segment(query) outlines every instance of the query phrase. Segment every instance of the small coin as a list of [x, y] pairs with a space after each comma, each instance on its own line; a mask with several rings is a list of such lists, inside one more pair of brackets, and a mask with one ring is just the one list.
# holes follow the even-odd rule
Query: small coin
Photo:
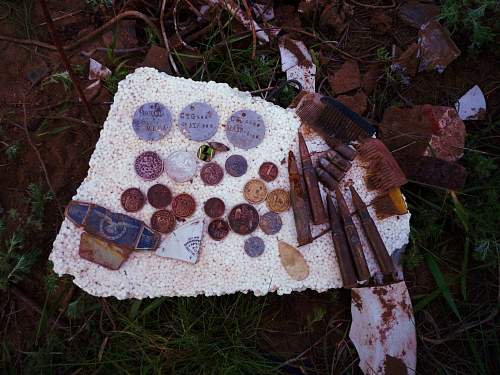
[[149, 188], [147, 194], [148, 202], [154, 207], [159, 209], [167, 207], [171, 203], [172, 199], [172, 194], [170, 190], [167, 186], [160, 184], [155, 184]]
[[132, 122], [133, 129], [138, 137], [143, 140], [154, 141], [161, 139], [167, 135], [170, 130], [172, 122], [172, 118], [168, 109], [160, 103], [154, 102], [146, 103], [141, 106], [135, 111]]
[[175, 216], [181, 218], [186, 218], [190, 216], [195, 212], [196, 208], [196, 203], [193, 197], [187, 193], [183, 193], [178, 195], [173, 199], [172, 204], [172, 210]]
[[239, 177], [245, 174], [247, 170], [248, 166], [248, 164], [246, 160], [243, 156], [239, 155], [232, 155], [226, 160], [225, 164], [225, 168], [228, 174], [234, 177]]
[[265, 248], [265, 243], [260, 237], [254, 236], [247, 239], [244, 244], [244, 249], [248, 256], [253, 257], [257, 257], [259, 256], [264, 252]]
[[273, 212], [267, 212], [267, 213], [263, 215], [260, 217], [259, 226], [263, 232], [269, 235], [273, 235], [277, 233], [281, 230], [282, 225], [282, 221], [280, 217], [277, 213]]
[[144, 196], [140, 189], [136, 188], [129, 188], [122, 193], [121, 198], [121, 204], [125, 211], [130, 212], [135, 212], [139, 210], [144, 206], [145, 200]]
[[142, 178], [146, 180], [153, 180], [159, 177], [163, 171], [164, 166], [162, 160], [158, 154], [152, 151], [148, 151], [139, 155], [136, 159], [134, 165], [136, 173]]
[[221, 219], [215, 219], [208, 225], [208, 229], [207, 229], [209, 236], [213, 239], [217, 241], [219, 241], [226, 237], [229, 232], [230, 228], [228, 224], [225, 220]]
[[201, 102], [195, 102], [188, 105], [180, 112], [178, 123], [182, 133], [191, 140], [197, 141], [201, 141], [209, 139], [216, 133], [219, 123], [219, 118], [217, 113], [209, 104]]
[[176, 223], [175, 215], [169, 210], [162, 209], [157, 211], [152, 215], [150, 223], [153, 230], [166, 234], [172, 232], [175, 227]]
[[196, 174], [197, 166], [197, 160], [193, 153], [185, 151], [177, 151], [170, 154], [167, 158], [165, 162], [165, 168], [167, 173], [170, 178], [179, 183], [188, 181]]
[[233, 231], [241, 235], [246, 235], [251, 233], [257, 228], [259, 221], [259, 216], [257, 210], [252, 206], [248, 204], [244, 203], [235, 206], [232, 208], [228, 216], [229, 225]]
[[260, 166], [259, 171], [259, 175], [264, 181], [269, 182], [275, 180], [278, 174], [278, 168], [274, 163], [270, 162], [265, 162]]
[[201, 145], [198, 150], [197, 152], [197, 156], [200, 160], [208, 162], [211, 161], [215, 153], [215, 150], [211, 147], [208, 145]]
[[246, 150], [258, 146], [264, 139], [266, 128], [263, 119], [259, 114], [252, 110], [244, 109], [233, 113], [227, 121], [226, 130], [226, 135], [229, 141], [235, 146]]
[[266, 199], [266, 205], [268, 209], [274, 212], [279, 213], [284, 212], [288, 210], [290, 206], [290, 199], [289, 192], [283, 189], [276, 189], [271, 191], [268, 195]]
[[202, 168], [200, 172], [200, 176], [205, 185], [213, 186], [218, 184], [222, 180], [224, 173], [222, 167], [218, 164], [214, 162], [206, 163]]
[[243, 194], [246, 200], [250, 203], [256, 204], [262, 202], [266, 199], [267, 193], [267, 189], [265, 184], [263, 181], [256, 179], [252, 179], [246, 183], [243, 190]]
[[224, 214], [225, 210], [225, 205], [224, 203], [221, 199], [214, 197], [207, 200], [204, 205], [204, 210], [207, 216], [211, 218], [216, 218], [220, 217]]

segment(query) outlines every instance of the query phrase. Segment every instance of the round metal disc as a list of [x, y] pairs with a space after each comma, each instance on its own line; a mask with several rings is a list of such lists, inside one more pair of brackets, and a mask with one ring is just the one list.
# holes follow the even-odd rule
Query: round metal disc
[[266, 129], [264, 122], [261, 116], [254, 111], [245, 109], [233, 113], [228, 119], [226, 129], [226, 135], [228, 139], [234, 146], [247, 150], [255, 147], [263, 141], [265, 135]]
[[186, 106], [180, 113], [178, 123], [182, 133], [188, 138], [195, 141], [202, 141], [210, 139], [217, 131], [219, 123], [219, 118], [217, 113], [209, 104], [201, 102], [195, 102]]
[[143, 140], [152, 141], [160, 140], [167, 135], [170, 130], [172, 123], [172, 117], [168, 109], [160, 103], [156, 102], [150, 102], [142, 105], [135, 111], [132, 122], [133, 129], [138, 137]]

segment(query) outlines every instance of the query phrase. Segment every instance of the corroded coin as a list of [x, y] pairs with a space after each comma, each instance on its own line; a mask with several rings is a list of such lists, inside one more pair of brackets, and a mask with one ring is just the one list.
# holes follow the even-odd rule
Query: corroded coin
[[259, 175], [264, 181], [269, 182], [275, 180], [278, 174], [278, 168], [274, 163], [270, 162], [265, 162], [260, 166], [259, 171]]
[[153, 230], [166, 234], [172, 232], [176, 224], [176, 220], [175, 216], [172, 212], [168, 210], [163, 209], [157, 211], [152, 215], [150, 223]]
[[228, 224], [225, 220], [221, 219], [215, 219], [208, 225], [208, 229], [207, 229], [209, 236], [213, 239], [217, 241], [219, 241], [226, 237], [229, 232], [230, 228]]
[[206, 163], [202, 168], [200, 172], [200, 176], [203, 182], [207, 185], [211, 186], [216, 185], [222, 180], [224, 173], [222, 167], [218, 164], [214, 162]]
[[154, 207], [159, 209], [167, 207], [171, 203], [172, 199], [172, 194], [170, 190], [167, 186], [160, 184], [155, 184], [148, 189], [147, 196], [148, 202]]
[[196, 208], [196, 203], [193, 197], [187, 193], [183, 193], [178, 195], [173, 199], [172, 204], [172, 210], [175, 216], [181, 218], [186, 218], [190, 216], [195, 212]]
[[224, 203], [221, 199], [214, 197], [207, 200], [204, 205], [204, 210], [207, 216], [211, 218], [216, 218], [220, 217], [224, 214], [225, 210], [225, 205]]
[[283, 189], [276, 189], [271, 191], [268, 195], [266, 199], [266, 205], [268, 209], [274, 212], [279, 213], [284, 212], [288, 210], [290, 206], [290, 199], [289, 192]]
[[266, 129], [263, 119], [259, 114], [252, 110], [244, 109], [233, 113], [227, 121], [226, 130], [226, 135], [229, 141], [235, 146], [246, 150], [258, 146], [263, 140], [265, 135]]
[[185, 151], [175, 151], [168, 156], [165, 162], [165, 168], [168, 175], [172, 179], [177, 182], [185, 182], [191, 179], [196, 174], [197, 166], [197, 162], [196, 158], [193, 153]]
[[269, 235], [273, 235], [277, 233], [281, 230], [282, 226], [282, 221], [280, 217], [277, 213], [273, 212], [268, 212], [260, 217], [259, 226], [264, 233]]
[[157, 153], [151, 151], [147, 151], [139, 155], [136, 159], [134, 165], [136, 173], [142, 178], [146, 180], [153, 180], [159, 177], [163, 171], [163, 161]]
[[145, 200], [144, 196], [140, 189], [136, 188], [129, 188], [122, 193], [121, 198], [121, 204], [125, 211], [130, 212], [135, 212], [139, 210], [144, 206]]
[[209, 104], [201, 102], [195, 102], [188, 105], [180, 112], [178, 123], [182, 133], [191, 140], [197, 141], [201, 141], [209, 139], [216, 133], [219, 123], [219, 118], [217, 113]]
[[234, 177], [239, 177], [245, 174], [247, 170], [248, 166], [248, 164], [246, 160], [243, 156], [239, 155], [232, 155], [226, 160], [225, 165], [225, 169], [229, 175], [230, 175]]
[[253, 203], [253, 204], [262, 202], [266, 199], [267, 193], [267, 189], [265, 184], [263, 181], [256, 179], [252, 179], [246, 183], [243, 190], [243, 194], [245, 198], [248, 202]]
[[214, 149], [208, 145], [201, 145], [198, 150], [197, 153], [197, 157], [201, 160], [207, 162], [211, 161], [215, 153], [215, 149]]
[[248, 204], [244, 203], [233, 207], [228, 216], [229, 225], [233, 231], [241, 235], [246, 235], [251, 233], [257, 228], [259, 221], [259, 216], [257, 210], [252, 206]]
[[170, 130], [172, 122], [172, 118], [168, 109], [160, 103], [154, 102], [146, 103], [141, 106], [135, 111], [132, 122], [133, 129], [138, 137], [143, 140], [154, 141], [161, 139], [166, 136]]
[[265, 243], [260, 237], [254, 236], [249, 238], [244, 242], [244, 249], [248, 256], [253, 257], [257, 257], [261, 255], [264, 251], [265, 249]]

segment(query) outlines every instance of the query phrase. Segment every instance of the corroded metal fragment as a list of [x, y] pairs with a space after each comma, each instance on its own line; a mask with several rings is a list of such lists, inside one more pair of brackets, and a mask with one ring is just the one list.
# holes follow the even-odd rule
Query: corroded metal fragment
[[112, 270], [118, 270], [121, 266], [128, 258], [132, 250], [109, 242], [85, 232], [83, 232], [80, 239], [79, 254], [82, 258]]

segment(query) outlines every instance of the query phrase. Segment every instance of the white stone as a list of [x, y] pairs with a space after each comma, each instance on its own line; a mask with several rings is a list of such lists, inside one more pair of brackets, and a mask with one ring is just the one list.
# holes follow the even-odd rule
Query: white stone
[[193, 178], [196, 173], [197, 167], [197, 162], [196, 158], [192, 152], [182, 151], [177, 151], [170, 154], [165, 161], [165, 168], [167, 175], [175, 181], [180, 183], [188, 181]]

